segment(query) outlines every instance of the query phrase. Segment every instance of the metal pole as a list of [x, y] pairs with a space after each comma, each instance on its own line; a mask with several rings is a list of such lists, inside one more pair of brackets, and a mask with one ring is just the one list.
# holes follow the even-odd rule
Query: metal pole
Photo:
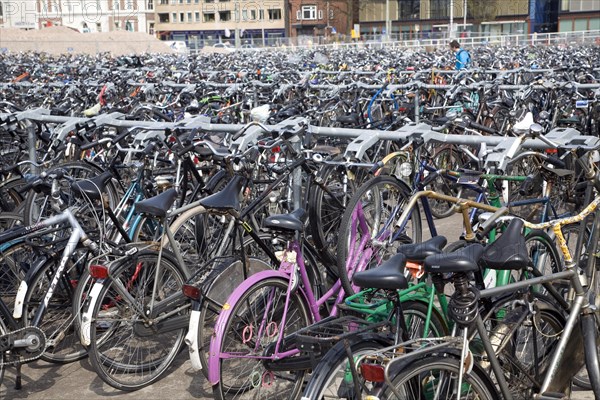
[[464, 0], [463, 3], [463, 30], [466, 30], [467, 18], [467, 0]]
[[390, 1], [388, 0], [386, 0], [386, 41], [389, 41], [390, 35]]
[[449, 38], [454, 38], [454, 25], [453, 21], [454, 17], [454, 0], [450, 0], [450, 12], [449, 31]]

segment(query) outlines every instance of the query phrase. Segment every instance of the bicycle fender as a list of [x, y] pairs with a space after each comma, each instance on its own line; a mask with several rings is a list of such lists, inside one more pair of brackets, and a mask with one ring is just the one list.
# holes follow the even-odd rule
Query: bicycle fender
[[23, 313], [24, 301], [26, 295], [28, 291], [29, 287], [27, 283], [37, 274], [37, 272], [43, 268], [47, 261], [52, 260], [44, 256], [36, 260], [27, 272], [25, 278], [21, 281], [16, 295], [15, 302], [15, 307], [13, 311], [13, 318], [18, 319], [22, 318]]
[[198, 331], [200, 319], [201, 312], [198, 310], [192, 310], [190, 316], [188, 332], [185, 337], [185, 342], [188, 347], [189, 355], [192, 367], [196, 371], [200, 371], [202, 367], [199, 354]]
[[104, 280], [96, 282], [92, 288], [90, 292], [88, 297], [89, 301], [88, 307], [82, 315], [81, 328], [79, 334], [82, 345], [86, 347], [90, 346], [91, 342], [91, 323], [93, 315], [93, 311], [95, 308], [96, 304], [99, 300], [99, 294], [103, 287]]
[[219, 359], [221, 343], [223, 342], [225, 331], [225, 327], [231, 315], [231, 313], [237, 303], [246, 291], [251, 287], [263, 280], [271, 278], [279, 278], [289, 283], [290, 276], [280, 271], [270, 270], [265, 270], [257, 273], [248, 278], [237, 287], [224, 304], [215, 324], [215, 335], [211, 338], [208, 362], [208, 380], [211, 385], [219, 384], [220, 378]]
[[21, 318], [23, 313], [24, 299], [28, 290], [27, 282], [24, 280], [20, 282], [20, 284], [16, 296], [15, 301], [15, 305], [13, 313], [13, 318], [17, 319]]

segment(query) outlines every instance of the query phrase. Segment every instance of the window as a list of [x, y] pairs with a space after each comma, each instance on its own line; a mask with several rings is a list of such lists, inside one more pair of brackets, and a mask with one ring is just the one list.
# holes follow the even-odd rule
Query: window
[[204, 22], [214, 22], [216, 20], [215, 17], [215, 13], [205, 13], [203, 14]]
[[431, 19], [443, 19], [448, 18], [449, 4], [449, 0], [430, 0], [431, 14]]
[[[282, 18], [282, 16], [281, 9], [270, 9], [268, 10], [269, 20], [281, 20]], [[316, 6], [315, 7], [316, 9]]]
[[199, 12], [195, 12], [195, 22], [200, 22], [200, 14]]
[[120, 6], [119, 8], [120, 4], [119, 6], [119, 0], [115, 0], [113, 3], [113, 9], [115, 10], [119, 10]]
[[101, 23], [96, 23], [96, 31], [98, 32], [102, 32], [102, 27]]
[[153, 35], [155, 32], [154, 23], [150, 22], [152, 23], [149, 23], [148, 30], [149, 34]]
[[261, 8], [259, 11], [259, 20], [261, 20], [261, 21], [265, 19], [264, 12], [263, 8], [262, 10]]
[[126, 31], [128, 31], [132, 32], [133, 30], [133, 25], [130, 21], [126, 21], [125, 28]]
[[159, 13], [158, 15], [159, 23], [168, 23], [169, 21], [169, 17], [168, 13]]
[[120, 23], [121, 22], [117, 21], [114, 23], [115, 29], [115, 30], [119, 30], [120, 28]]
[[169, 1], [167, 0], [160, 0], [160, 4], [163, 5], [168, 5], [169, 3]]
[[187, 15], [187, 20], [188, 24], [189, 22], [193, 22], [192, 16], [192, 12], [188, 12]]
[[214, 0], [204, 0], [205, 3], [214, 3]]
[[231, 19], [231, 11], [227, 10], [229, 11], [220, 11], [219, 14], [219, 20], [222, 21], [230, 21]]
[[132, 10], [133, 8], [133, 1], [131, 0], [126, 0], [125, 4], [125, 8], [128, 10]]
[[[420, 0], [405, 0], [398, 3], [399, 5], [398, 15], [399, 19], [404, 20], [411, 20], [420, 18]], [[470, 10], [470, 8], [467, 9]]]
[[171, 21], [172, 23], [176, 23], [177, 21], [177, 13], [172, 13], [171, 16]]
[[[317, 19], [317, 6], [315, 5], [311, 5], [309, 6], [302, 6], [302, 7], [297, 16], [298, 21], [299, 20], [313, 20]], [[271, 17], [271, 11], [273, 10], [269, 10], [269, 15], [270, 19], [274, 19], [272, 18]]]
[[182, 12], [180, 13], [179, 14], [179, 22], [183, 23], [184, 21], [185, 23], [184, 16], [185, 14]]
[[148, 10], [152, 10], [154, 9], [154, 5], [153, 4], [154, 0], [147, 0], [147, 8]]
[[3, 16], [3, 13], [2, 4], [0, 1], [0, 16]]

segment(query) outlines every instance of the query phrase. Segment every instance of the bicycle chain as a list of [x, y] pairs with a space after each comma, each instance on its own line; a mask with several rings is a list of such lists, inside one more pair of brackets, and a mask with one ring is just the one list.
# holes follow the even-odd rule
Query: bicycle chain
[[[27, 363], [39, 359], [45, 352], [47, 345], [47, 341], [45, 333], [40, 329], [36, 327], [24, 327], [0, 336], [0, 354], [11, 350], [11, 354], [5, 354], [5, 358], [12, 355], [19, 356], [12, 360], [9, 361], [5, 360], [4, 362], [0, 361], [0, 367], [10, 365], [15, 365]], [[17, 339], [25, 339], [27, 332], [31, 332], [41, 341], [30, 351], [28, 347], [14, 347], [14, 341]], [[22, 356], [23, 353], [28, 354], [27, 358]]]

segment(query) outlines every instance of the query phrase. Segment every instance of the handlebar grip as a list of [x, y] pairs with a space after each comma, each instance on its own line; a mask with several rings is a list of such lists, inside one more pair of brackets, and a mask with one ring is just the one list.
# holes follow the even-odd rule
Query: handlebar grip
[[493, 135], [497, 135], [498, 133], [497, 131], [493, 129], [483, 125], [470, 121], [469, 120], [468, 127], [485, 132]]
[[565, 162], [557, 157], [552, 156], [548, 156], [546, 159], [547, 162], [560, 169], [562, 169], [566, 168], [566, 166]]
[[373, 174], [378, 170], [384, 166], [384, 163], [381, 161], [377, 161], [369, 171], [370, 174]]
[[99, 144], [99, 141], [95, 141], [79, 146], [80, 150], [84, 151], [92, 148]]
[[482, 238], [486, 237], [489, 232], [496, 226], [496, 222], [499, 218], [508, 213], [509, 209], [505, 205], [491, 215], [490, 218], [480, 225], [477, 233], [477, 237]]
[[113, 139], [112, 143], [114, 144], [118, 143], [128, 136], [130, 133], [129, 131], [125, 131], [125, 132], [119, 135]]
[[435, 172], [431, 172], [421, 183], [423, 187], [425, 187], [427, 186], [435, 180], [439, 175], [439, 171], [433, 171]]
[[520, 195], [525, 196], [530, 196], [533, 192], [534, 180], [534, 176], [530, 175], [525, 178], [525, 179], [521, 184], [518, 191]]

